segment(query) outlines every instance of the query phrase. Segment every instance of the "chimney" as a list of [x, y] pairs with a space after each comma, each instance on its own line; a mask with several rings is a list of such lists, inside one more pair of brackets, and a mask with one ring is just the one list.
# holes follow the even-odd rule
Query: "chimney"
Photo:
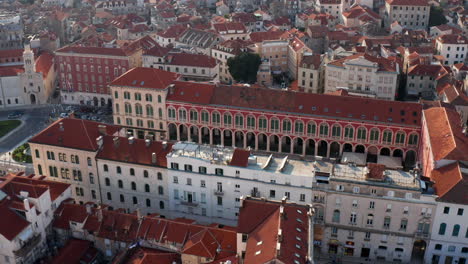
[[59, 122], [59, 129], [60, 131], [64, 131], [64, 129], [63, 122]]
[[107, 134], [106, 129], [106, 125], [98, 125], [98, 130], [101, 135], [105, 135]]
[[142, 218], [141, 212], [139, 208], [137, 208], [136, 211], [137, 218], [140, 219]]
[[114, 146], [117, 147], [119, 146], [120, 142], [120, 141], [119, 137], [114, 137], [113, 140]]
[[102, 210], [101, 206], [98, 206], [97, 211], [97, 217], [99, 222], [102, 222], [103, 218]]
[[30, 204], [28, 199], [26, 197], [23, 201], [24, 207], [26, 211], [30, 211]]
[[156, 153], [153, 152], [151, 155], [151, 160], [152, 164], [156, 164], [157, 160], [157, 156]]
[[132, 136], [128, 138], [128, 141], [131, 146], [134, 142], [135, 138]]
[[240, 201], [239, 208], [242, 208], [243, 206], [244, 201], [246, 198], [247, 197], [242, 195], [240, 198]]
[[88, 203], [85, 205], [87, 214], [90, 215], [92, 212], [91, 204]]
[[174, 89], [175, 85], [174, 84], [170, 84], [169, 87], [169, 94], [173, 95], [174, 93]]
[[103, 136], [98, 136], [100, 137], [96, 138], [96, 142], [98, 146], [98, 148], [101, 148], [103, 144]]
[[162, 144], [163, 151], [164, 150], [168, 149], [167, 148], [167, 141], [163, 141]]
[[286, 197], [288, 196], [284, 196], [281, 201], [282, 205], [285, 205], [288, 198]]
[[151, 140], [149, 139], [145, 139], [145, 143], [146, 147], [149, 147], [151, 144]]

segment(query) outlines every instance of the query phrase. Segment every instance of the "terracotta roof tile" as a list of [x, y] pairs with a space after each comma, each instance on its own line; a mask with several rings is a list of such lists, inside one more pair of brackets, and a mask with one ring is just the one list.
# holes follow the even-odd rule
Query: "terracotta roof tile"
[[216, 67], [217, 64], [216, 59], [210, 56], [202, 54], [180, 53], [169, 53], [166, 57], [167, 64], [172, 65], [182, 66], [201, 67], [212, 68]]
[[11, 209], [10, 208], [11, 201], [7, 200], [8, 199], [3, 199], [0, 203], [0, 234], [8, 240], [12, 240], [20, 234], [24, 230], [31, 224], [25, 219]]
[[247, 167], [248, 165], [248, 160], [250, 156], [250, 151], [248, 150], [240, 149], [236, 148], [234, 151], [232, 158], [230, 162], [230, 166]]
[[438, 196], [438, 200], [444, 202], [454, 203], [461, 204], [468, 204], [468, 174], [462, 172], [460, 166], [459, 162], [455, 162], [437, 169], [433, 170], [431, 174], [431, 180], [435, 181], [434, 187], [435, 191]]
[[429, 6], [429, 4], [427, 0], [386, 0], [387, 3], [391, 5], [401, 5], [418, 6]]
[[130, 70], [113, 81], [110, 85], [115, 86], [124, 86], [144, 88], [161, 89], [165, 89], [173, 82], [178, 79], [180, 75], [175, 73], [170, 72], [154, 68], [137, 67]]
[[75, 239], [70, 239], [63, 248], [60, 249], [57, 256], [56, 255], [50, 263], [53, 264], [61, 264], [65, 263], [74, 264], [82, 264], [93, 263], [96, 259], [98, 255], [98, 251], [93, 247], [90, 241]]

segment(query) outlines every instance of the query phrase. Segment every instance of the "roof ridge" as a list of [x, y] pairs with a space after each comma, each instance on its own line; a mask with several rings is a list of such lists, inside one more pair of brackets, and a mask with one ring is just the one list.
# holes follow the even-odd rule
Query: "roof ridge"
[[450, 119], [448, 115], [445, 107], [443, 107], [444, 114], [448, 122], [448, 127], [450, 131], [451, 139], [453, 141], [455, 148], [454, 148], [455, 150], [457, 146], [454, 133], [453, 132], [452, 125], [450, 121], [449, 121]]

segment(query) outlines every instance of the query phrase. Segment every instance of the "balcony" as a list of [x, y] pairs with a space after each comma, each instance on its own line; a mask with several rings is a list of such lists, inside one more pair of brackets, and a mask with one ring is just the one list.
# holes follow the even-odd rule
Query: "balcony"
[[313, 203], [319, 203], [324, 204], [325, 203], [325, 199], [323, 198], [314, 198], [313, 201]]
[[192, 202], [186, 201], [181, 201], [181, 204], [187, 206], [196, 207], [198, 206], [198, 202], [190, 201]]
[[21, 258], [26, 256], [31, 252], [37, 247], [41, 240], [41, 236], [40, 234], [36, 234], [25, 242], [24, 242], [22, 246], [19, 250], [15, 251], [14, 250], [14, 254], [18, 257], [22, 257]]
[[426, 232], [415, 232], [415, 238], [419, 238], [426, 239], [430, 238], [430, 233]]
[[214, 190], [214, 195], [219, 196], [223, 196], [224, 194], [224, 192], [219, 190]]

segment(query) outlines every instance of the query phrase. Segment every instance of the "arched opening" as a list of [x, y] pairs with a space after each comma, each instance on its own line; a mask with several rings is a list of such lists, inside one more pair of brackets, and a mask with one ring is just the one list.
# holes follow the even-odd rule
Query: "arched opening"
[[308, 155], [315, 155], [315, 141], [312, 139], [308, 139], [306, 142], [306, 147], [305, 154]]
[[244, 148], [244, 135], [242, 131], [236, 131], [235, 134], [235, 147], [242, 148]]
[[352, 146], [351, 144], [347, 143], [345, 143], [343, 147], [343, 152], [352, 152], [353, 147]]
[[327, 155], [328, 148], [328, 144], [327, 142], [322, 140], [322, 141], [319, 142], [318, 147], [317, 155], [319, 156], [326, 157]]
[[355, 153], [365, 153], [365, 147], [362, 145], [357, 145], [355, 149]]
[[393, 157], [401, 157], [402, 159], [403, 155], [403, 151], [400, 149], [395, 149], [393, 153]]
[[216, 145], [221, 145], [221, 133], [220, 129], [216, 128], [215, 127], [212, 131], [213, 140], [213, 144]]
[[423, 240], [416, 240], [413, 245], [413, 247], [411, 257], [411, 263], [422, 263], [422, 262], [424, 258], [425, 252], [427, 245], [425, 241]]
[[275, 152], [279, 151], [279, 139], [277, 135], [271, 135], [270, 138], [270, 151], [275, 151]]
[[112, 108], [112, 99], [109, 98], [107, 101], [107, 106], [110, 108]]
[[303, 152], [303, 149], [304, 143], [302, 138], [295, 138], [293, 141], [293, 150], [294, 154], [301, 154], [302, 156]]
[[281, 139], [281, 152], [284, 153], [290, 153], [291, 151], [291, 139], [288, 137], [286, 136]]
[[188, 141], [188, 130], [186, 125], [179, 125], [179, 140], [182, 141]]
[[385, 156], [390, 156], [390, 149], [386, 148], [382, 148], [380, 152], [380, 155]]
[[94, 106], [98, 106], [99, 102], [97, 97], [93, 97], [93, 102]]
[[104, 107], [106, 104], [106, 102], [104, 98], [101, 98], [100, 101], [102, 107]]
[[333, 158], [338, 158], [340, 155], [340, 144], [336, 142], [332, 142], [330, 145], [330, 157]]
[[224, 146], [229, 146], [230, 148], [233, 144], [232, 132], [229, 130], [224, 130], [223, 132], [223, 136]]
[[36, 96], [33, 94], [30, 95], [30, 100], [31, 104], [36, 104]]
[[250, 147], [251, 149], [255, 149], [255, 142], [256, 138], [254, 133], [252, 132], [248, 132], [250, 133], [247, 133], [246, 137], [247, 143], [247, 147]]
[[267, 136], [264, 134], [258, 134], [257, 138], [259, 139], [257, 139], [258, 145], [258, 150], [262, 150], [265, 151], [267, 150], [267, 144], [268, 144], [267, 140]]
[[171, 124], [168, 125], [169, 135], [169, 140], [177, 140], [177, 130], [176, 125], [171, 123]]
[[412, 150], [408, 150], [410, 151], [407, 151], [405, 159], [405, 167], [409, 168], [413, 168], [415, 166], [416, 160], [416, 152]]
[[378, 151], [377, 147], [373, 146], [372, 146], [368, 148], [367, 156], [366, 160], [367, 162], [376, 163], [377, 161], [377, 157]]
[[206, 127], [202, 127], [201, 130], [201, 134], [202, 144], [210, 144], [210, 132], [208, 128]]
[[198, 143], [199, 141], [199, 131], [198, 127], [194, 126], [191, 126], [190, 129], [190, 139], [193, 143], [194, 142]]

